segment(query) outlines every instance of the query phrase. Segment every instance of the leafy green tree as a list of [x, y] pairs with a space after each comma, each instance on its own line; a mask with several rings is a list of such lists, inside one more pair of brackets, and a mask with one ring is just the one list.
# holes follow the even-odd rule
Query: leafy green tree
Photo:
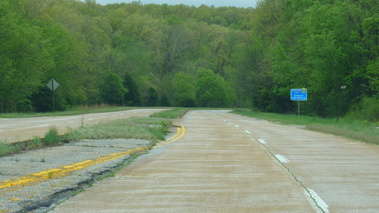
[[165, 53], [164, 60], [163, 68], [161, 76], [163, 77], [166, 74], [174, 73], [175, 72], [177, 68], [177, 64], [180, 59], [182, 59], [184, 53], [187, 49], [191, 47], [192, 39], [192, 35], [190, 31], [184, 27], [178, 25], [174, 25], [168, 30], [167, 35], [165, 39], [165, 43], [164, 52]]
[[233, 91], [227, 82], [219, 75], [212, 72], [211, 70], [202, 69], [197, 72], [197, 75], [195, 80], [196, 90], [196, 95], [198, 103], [198, 106], [205, 107], [230, 107], [233, 105], [235, 97], [233, 95]]
[[149, 106], [157, 106], [159, 102], [159, 96], [156, 89], [152, 87], [150, 87], [148, 92], [148, 96], [146, 101], [146, 105]]
[[172, 81], [173, 101], [173, 105], [175, 106], [188, 107], [194, 107], [196, 98], [195, 87], [193, 81], [193, 76], [186, 74], [182, 72], [178, 72], [174, 77]]
[[16, 2], [1, 1], [0, 18], [0, 35], [0, 57], [1, 61], [0, 70], [0, 104], [3, 112], [12, 111], [17, 111], [17, 104], [21, 101], [25, 103], [26, 99], [29, 99], [32, 94], [42, 83], [41, 79], [45, 75], [47, 71], [54, 68], [53, 58], [49, 53], [47, 46], [51, 43], [44, 37], [41, 27], [24, 18], [15, 8], [17, 6]]
[[130, 75], [126, 75], [125, 79], [124, 80], [124, 87], [127, 88], [128, 92], [124, 94], [126, 106], [127, 105], [130, 106], [140, 106], [141, 104], [141, 99], [138, 86], [137, 85]]
[[106, 77], [104, 82], [103, 89], [103, 93], [102, 93], [104, 101], [109, 104], [120, 105], [124, 105], [125, 101], [125, 94], [129, 91], [123, 86], [123, 81], [121, 77], [114, 73], [109, 73]]

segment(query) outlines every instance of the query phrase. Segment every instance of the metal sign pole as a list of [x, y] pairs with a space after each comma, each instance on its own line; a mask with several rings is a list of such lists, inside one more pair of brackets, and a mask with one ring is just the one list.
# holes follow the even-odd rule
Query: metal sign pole
[[53, 95], [52, 99], [53, 97], [53, 111], [55, 111], [55, 91], [56, 89], [60, 84], [57, 82], [52, 78], [48, 83], [46, 86], [51, 90], [52, 90]]
[[298, 101], [298, 116], [300, 116], [300, 101]]
[[52, 86], [53, 90], [52, 88], [53, 96], [53, 113], [55, 110], [55, 92], [54, 81], [52, 81]]

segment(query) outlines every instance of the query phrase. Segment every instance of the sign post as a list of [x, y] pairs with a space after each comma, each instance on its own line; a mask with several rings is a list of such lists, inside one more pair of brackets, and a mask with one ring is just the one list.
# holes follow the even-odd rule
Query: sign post
[[290, 95], [290, 99], [294, 101], [298, 101], [298, 117], [300, 114], [300, 101], [306, 101], [307, 99], [307, 89], [305, 88], [301, 88], [303, 89], [291, 89]]
[[55, 91], [60, 84], [57, 82], [52, 78], [48, 83], [46, 86], [51, 90], [52, 90], [53, 94], [53, 111], [55, 111]]

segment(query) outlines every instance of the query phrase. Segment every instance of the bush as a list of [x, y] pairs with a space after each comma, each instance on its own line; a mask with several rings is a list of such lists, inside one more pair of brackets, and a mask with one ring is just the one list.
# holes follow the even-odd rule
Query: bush
[[369, 97], [365, 98], [364, 98], [359, 105], [355, 107], [349, 115], [360, 119], [366, 120], [370, 122], [379, 122], [379, 98], [373, 97], [367, 98]]
[[219, 75], [214, 73], [210, 70], [202, 69], [197, 72], [197, 78], [195, 79], [196, 95], [198, 103], [198, 106], [203, 107], [231, 107], [233, 104], [235, 99], [233, 90], [225, 79]]

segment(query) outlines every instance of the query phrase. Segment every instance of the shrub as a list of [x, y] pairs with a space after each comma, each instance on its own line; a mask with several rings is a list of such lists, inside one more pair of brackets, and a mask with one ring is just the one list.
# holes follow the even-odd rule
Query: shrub
[[58, 143], [61, 139], [59, 135], [59, 132], [57, 128], [55, 127], [50, 127], [48, 132], [45, 134], [44, 143], [47, 145], [53, 145]]
[[358, 106], [357, 105], [350, 114], [352, 116], [361, 119], [366, 120], [370, 122], [378, 122], [379, 120], [379, 98], [373, 97], [367, 98], [369, 97], [365, 98], [364, 98]]

